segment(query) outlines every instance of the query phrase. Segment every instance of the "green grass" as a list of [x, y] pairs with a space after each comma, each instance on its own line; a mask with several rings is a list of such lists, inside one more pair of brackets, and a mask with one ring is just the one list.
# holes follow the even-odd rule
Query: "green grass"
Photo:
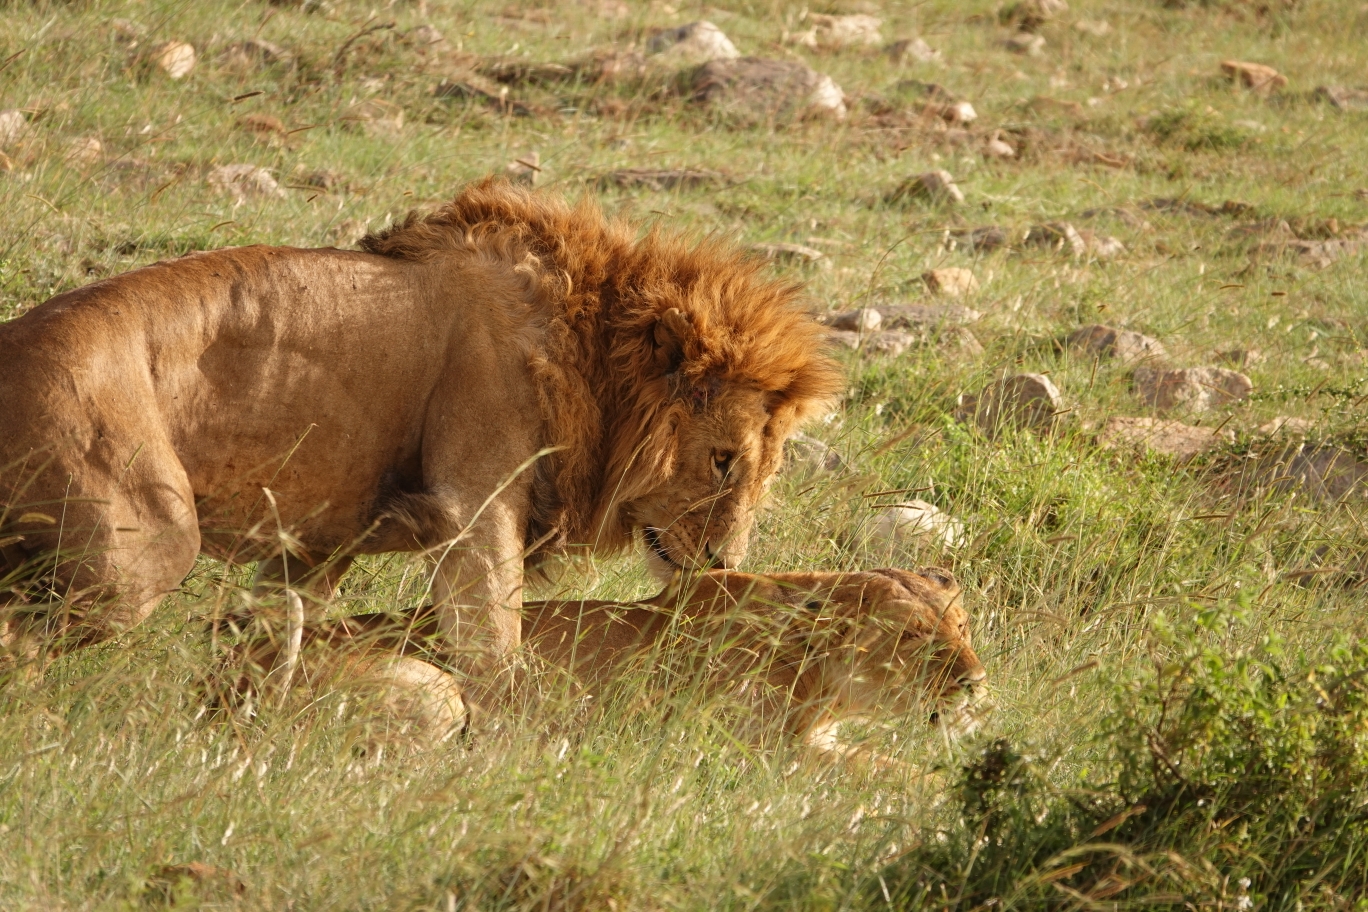
[[[752, 242], [826, 240], [831, 268], [797, 267], [818, 310], [921, 300], [925, 269], [965, 265], [980, 277], [977, 357], [929, 344], [893, 360], [848, 356], [851, 395], [832, 420], [811, 430], [847, 457], [848, 473], [780, 482], [758, 529], [748, 569], [855, 568], [886, 561], [855, 535], [885, 491], [911, 490], [965, 521], [969, 542], [955, 553], [896, 552], [895, 563], [951, 565], [963, 582], [996, 707], [980, 735], [954, 745], [911, 723], [891, 750], [906, 768], [882, 773], [815, 764], [786, 749], [757, 752], [728, 740], [723, 717], [687, 694], [652, 702], [624, 697], [590, 712], [552, 693], [510, 731], [436, 752], [363, 756], [337, 707], [235, 727], [210, 719], [199, 692], [211, 663], [198, 619], [244, 584], [246, 571], [205, 561], [150, 623], [121, 640], [59, 661], [40, 682], [0, 690], [0, 907], [17, 908], [559, 909], [1170, 908], [1361, 909], [1368, 827], [1364, 818], [1363, 593], [1349, 573], [1368, 547], [1361, 501], [1328, 505], [1296, 491], [1242, 493], [1226, 482], [1245, 457], [1268, 449], [1252, 432], [1277, 414], [1312, 419], [1315, 437], [1363, 450], [1368, 290], [1363, 252], [1317, 270], [1291, 259], [1254, 259], [1232, 225], [1274, 218], [1313, 238], [1367, 223], [1368, 117], [1310, 100], [1317, 84], [1363, 84], [1368, 14], [1359, 2], [1217, 3], [1081, 0], [1045, 26], [1042, 57], [1012, 55], [992, 2], [884, 3], [885, 38], [925, 36], [945, 63], [893, 65], [876, 52], [788, 50], [779, 36], [800, 29], [800, 3], [628, 4], [622, 17], [481, 0], [373, 5], [339, 0], [312, 14], [293, 3], [0, 2], [0, 109], [24, 109], [29, 127], [0, 174], [0, 319], [96, 277], [202, 248], [242, 243], [329, 244], [350, 219], [377, 227], [535, 149], [544, 186], [655, 223]], [[558, 62], [698, 18], [712, 19], [748, 54], [803, 58], [838, 81], [853, 102], [847, 122], [744, 127], [719, 120], [658, 86], [575, 83], [511, 88], [535, 113], [516, 118], [430, 91], [485, 55]], [[1092, 432], [1109, 415], [1147, 415], [1121, 366], [1060, 352], [1058, 339], [1092, 321], [1156, 335], [1179, 366], [1209, 364], [1218, 349], [1259, 348], [1252, 400], [1201, 420], [1237, 431], [1233, 445], [1188, 464], [1097, 449]], [[1047, 371], [1068, 401], [1059, 434], [986, 439], [951, 420], [957, 398], [1004, 372]], [[971, 254], [941, 246], [945, 229], [995, 224], [1016, 232], [1055, 218], [1121, 239], [1127, 253], [1106, 262], [1044, 252]], [[877, 118], [858, 100], [907, 79], [939, 83], [974, 104], [980, 116], [968, 146], [912, 118]], [[423, 597], [417, 564], [398, 557], [367, 560], [345, 582], [338, 612], [412, 605]], [[711, 167], [734, 178], [727, 188], [659, 193], [594, 189], [596, 176], [618, 167]], [[908, 175], [945, 167], [969, 198], [959, 209], [882, 201]], [[241, 203], [206, 184], [212, 166], [245, 162], [272, 170], [283, 195]], [[246, 890], [172, 884], [167, 898], [145, 887], [163, 865], [196, 860], [237, 872]], [[636, 558], [618, 558], [567, 591], [614, 598], [652, 591]], [[196, 45], [201, 63], [180, 83], [134, 65], [138, 50], [173, 37]], [[1218, 69], [1227, 57], [1271, 64], [1289, 77], [1289, 89], [1269, 99], [1230, 86]], [[230, 42], [254, 36], [291, 49], [296, 64], [233, 72], [218, 57]], [[367, 97], [403, 108], [398, 135], [369, 131], [345, 115]], [[1243, 216], [1138, 209], [1158, 197], [1252, 206]], [[986, 162], [975, 145], [996, 130], [1023, 153], [1016, 161]], [[263, 140], [238, 125], [247, 114], [272, 115], [296, 132]], [[425, 21], [447, 36], [446, 46], [420, 51], [406, 35]], [[98, 137], [99, 161], [71, 158], [73, 142]], [[1101, 38], [1072, 27], [1079, 19], [1109, 24]], [[339, 176], [331, 190], [308, 184], [323, 169]], [[1084, 211], [1128, 206], [1140, 220]]]

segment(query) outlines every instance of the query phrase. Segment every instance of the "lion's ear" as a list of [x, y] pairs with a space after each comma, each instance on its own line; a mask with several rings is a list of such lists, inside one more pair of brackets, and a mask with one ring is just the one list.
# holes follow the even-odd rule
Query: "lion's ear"
[[677, 308], [669, 308], [656, 323], [653, 333], [655, 348], [655, 357], [658, 365], [667, 373], [672, 373], [678, 369], [684, 360], [684, 347], [692, 332], [692, 327], [687, 316]]

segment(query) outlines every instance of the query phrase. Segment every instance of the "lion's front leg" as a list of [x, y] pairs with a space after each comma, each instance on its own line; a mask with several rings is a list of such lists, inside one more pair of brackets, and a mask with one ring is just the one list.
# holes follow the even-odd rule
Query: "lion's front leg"
[[496, 501], [454, 540], [434, 550], [432, 591], [434, 611], [448, 652], [454, 657], [465, 657], [479, 667], [511, 655], [520, 644], [523, 571], [522, 515], [510, 505]]

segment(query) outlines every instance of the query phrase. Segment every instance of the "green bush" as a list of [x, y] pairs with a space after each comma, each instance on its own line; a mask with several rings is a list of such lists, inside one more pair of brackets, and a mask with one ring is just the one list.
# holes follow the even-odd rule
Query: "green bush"
[[1368, 909], [1368, 816], [1368, 647], [1344, 642], [1331, 647], [1329, 665], [1286, 655], [1276, 637], [1246, 646], [1215, 645], [1213, 640], [1240, 641], [1244, 611], [1208, 610], [1184, 627], [1153, 624], [1155, 662], [1144, 676], [1117, 685], [1112, 708], [1085, 752], [1097, 765], [1077, 772], [1075, 786], [1059, 787], [1050, 773], [1066, 765], [1066, 753], [1030, 755], [999, 739], [964, 768], [956, 796], [960, 820], [882, 873], [884, 885], [907, 903], [958, 908], [1073, 907], [1111, 898], [1138, 907], [1188, 903], [1190, 908], [1259, 909]]

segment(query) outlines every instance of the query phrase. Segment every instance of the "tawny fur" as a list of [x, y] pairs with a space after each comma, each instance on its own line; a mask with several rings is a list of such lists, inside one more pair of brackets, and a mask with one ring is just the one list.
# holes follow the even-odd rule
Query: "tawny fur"
[[796, 286], [764, 277], [763, 266], [719, 242], [699, 243], [605, 219], [596, 207], [488, 181], [466, 187], [451, 204], [363, 240], [364, 252], [248, 247], [193, 254], [67, 292], [0, 328], [0, 646], [24, 655], [98, 641], [140, 622], [184, 577], [201, 551], [233, 561], [259, 560], [260, 584], [329, 595], [355, 554], [422, 549], [432, 560], [433, 597], [448, 646], [479, 644], [498, 653], [516, 647], [524, 561], [571, 545], [602, 552], [625, 548], [637, 530], [649, 530], [649, 559], [656, 571], [740, 561], [762, 491], [779, 466], [785, 436], [832, 403], [841, 382], [815, 325], [799, 311]]
[[[866, 572], [753, 574], [710, 572], [643, 602], [573, 601], [528, 602], [523, 611], [524, 647], [535, 656], [567, 671], [592, 692], [599, 692], [628, 673], [648, 672], [651, 664], [667, 660], [688, 670], [704, 689], [729, 688], [747, 680], [769, 695], [767, 710], [783, 732], [819, 750], [846, 754], [839, 727], [853, 721], [876, 723], [918, 713], [944, 723], [952, 734], [966, 733], [978, 724], [975, 712], [983, 697], [986, 673], [973, 649], [969, 618], [962, 605], [960, 587], [948, 572], [934, 568], [920, 573], [886, 569]], [[432, 616], [398, 622], [391, 615], [359, 615], [309, 631], [310, 638], [331, 644], [368, 643], [372, 648], [424, 654], [441, 642]]]

